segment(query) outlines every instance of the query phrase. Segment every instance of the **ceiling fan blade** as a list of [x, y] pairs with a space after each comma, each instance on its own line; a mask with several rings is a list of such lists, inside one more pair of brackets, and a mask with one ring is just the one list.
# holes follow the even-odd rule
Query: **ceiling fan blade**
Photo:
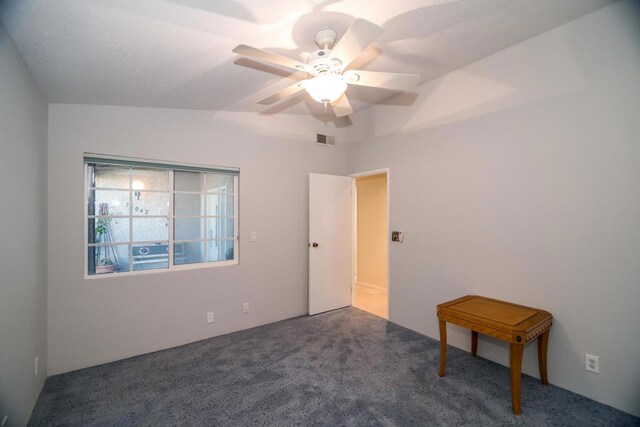
[[418, 84], [420, 76], [418, 75], [369, 71], [357, 70], [349, 70], [344, 73], [345, 81], [349, 84], [394, 90], [403, 91], [415, 89]]
[[345, 93], [340, 98], [332, 103], [331, 104], [336, 117], [340, 117], [347, 116], [353, 114], [353, 110]]
[[253, 59], [274, 64], [291, 69], [295, 71], [302, 71], [309, 72], [307, 65], [299, 61], [292, 59], [273, 53], [264, 50], [241, 44], [237, 46], [232, 50], [233, 52], [244, 56]]
[[341, 63], [339, 69], [343, 70], [370, 44], [384, 32], [382, 28], [368, 21], [361, 19], [356, 19], [350, 27], [336, 44], [330, 54], [330, 59], [338, 59]]
[[270, 105], [274, 103], [289, 97], [303, 90], [304, 90], [300, 82], [294, 84], [287, 87], [276, 93], [257, 102], [258, 104], [265, 105]]

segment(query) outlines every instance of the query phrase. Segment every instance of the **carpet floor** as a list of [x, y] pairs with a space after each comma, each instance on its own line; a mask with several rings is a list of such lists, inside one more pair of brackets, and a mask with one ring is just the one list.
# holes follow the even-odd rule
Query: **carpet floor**
[[447, 377], [438, 378], [439, 342], [357, 309], [347, 308], [311, 317], [300, 317], [153, 353], [48, 378], [31, 417], [30, 425], [220, 425], [227, 426], [262, 425], [284, 426], [295, 425], [364, 425], [379, 426], [449, 425], [490, 426], [502, 425], [623, 426], [640, 425], [640, 419], [554, 386], [542, 386], [537, 379], [523, 374], [522, 416], [516, 417], [511, 412], [508, 368], [451, 347], [448, 354]]

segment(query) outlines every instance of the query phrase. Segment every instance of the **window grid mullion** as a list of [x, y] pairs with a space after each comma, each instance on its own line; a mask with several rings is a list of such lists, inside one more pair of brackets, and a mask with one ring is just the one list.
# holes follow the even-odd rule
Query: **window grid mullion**
[[174, 203], [175, 203], [174, 190], [174, 171], [169, 169], [169, 213], [169, 245], [168, 249], [169, 259], [169, 271], [175, 267], [174, 260], [174, 212], [175, 208]]
[[233, 259], [238, 260], [239, 233], [238, 218], [237, 220], [238, 212], [238, 197], [237, 197], [239, 189], [239, 178], [237, 175], [233, 177], [234, 187], [233, 196], [234, 212], [233, 210], [234, 216], [234, 232], [235, 240], [233, 244]]
[[[109, 187], [93, 187], [88, 190], [91, 191], [117, 191], [126, 192], [130, 190], [130, 187], [129, 189], [125, 188]], [[135, 191], [139, 191], [142, 193], [167, 193], [167, 190], [149, 189], [144, 189], [140, 190], [133, 190]]]
[[87, 247], [102, 247], [119, 246], [131, 244], [145, 245], [156, 244], [168, 243], [167, 240], [158, 239], [160, 240], [155, 240], [137, 241], [132, 243], [128, 241], [123, 241], [108, 243], [87, 243]]
[[133, 202], [132, 179], [132, 169], [133, 168], [129, 167], [129, 226], [129, 272], [133, 271]]
[[162, 218], [167, 218], [167, 215], [132, 215], [134, 216], [126, 215], [88, 215], [87, 218], [90, 219], [98, 219], [105, 218], [110, 219], [108, 218], [115, 219], [123, 219], [132, 217], [133, 218], [149, 218], [153, 219]]
[[[84, 191], [84, 229], [83, 233], [84, 237], [84, 241], [87, 246], [84, 251], [84, 264], [85, 274], [87, 274], [89, 269], [89, 251], [88, 247], [89, 239], [89, 230], [88, 232], [89, 224], [89, 218], [88, 214], [89, 210], [89, 200], [88, 196], [89, 194], [88, 187], [89, 165], [85, 163], [83, 175], [84, 175]], [[94, 270], [96, 265], [93, 265]], [[95, 237], [93, 239], [95, 242]], [[95, 254], [94, 257], [95, 260]]]
[[203, 192], [197, 191], [191, 191], [177, 190], [173, 192], [178, 195], [201, 195], [202, 193]]
[[[175, 244], [186, 243], [204, 242], [206, 241], [210, 242], [217, 241], [231, 241], [235, 239], [231, 237], [226, 237], [228, 238], [222, 238], [202, 239], [179, 239], [174, 241]], [[154, 244], [158, 241], [153, 241]]]
[[208, 258], [207, 259], [208, 244], [206, 240], [207, 236], [207, 221], [206, 217], [207, 213], [207, 197], [206, 193], [207, 185], [207, 174], [203, 172], [203, 183], [202, 194], [201, 196], [204, 200], [203, 207], [204, 205], [204, 213], [203, 211], [204, 216], [202, 220], [204, 227], [204, 244], [203, 263], [206, 263]]
[[[234, 216], [232, 215], [175, 215], [174, 218], [182, 219], [187, 218], [234, 218]], [[149, 216], [141, 216], [144, 217], [151, 217]], [[161, 217], [165, 217], [167, 216], [163, 216]]]

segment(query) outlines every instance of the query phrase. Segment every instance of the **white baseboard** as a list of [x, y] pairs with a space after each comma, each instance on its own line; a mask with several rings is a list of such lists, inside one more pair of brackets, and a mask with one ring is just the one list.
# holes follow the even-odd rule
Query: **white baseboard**
[[355, 283], [358, 287], [358, 285], [364, 287], [376, 290], [387, 292], [387, 288], [377, 285], [365, 282], [359, 281]]

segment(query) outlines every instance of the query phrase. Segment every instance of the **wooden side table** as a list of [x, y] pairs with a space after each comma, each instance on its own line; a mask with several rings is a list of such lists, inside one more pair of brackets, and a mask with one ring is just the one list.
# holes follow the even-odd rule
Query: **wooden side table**
[[521, 392], [521, 379], [522, 357], [525, 344], [538, 337], [538, 357], [540, 376], [542, 384], [547, 385], [547, 351], [549, 331], [552, 325], [552, 315], [548, 312], [538, 309], [474, 295], [469, 295], [441, 304], [437, 306], [441, 343], [441, 352], [439, 374], [442, 378], [445, 374], [447, 343], [446, 321], [472, 330], [472, 355], [476, 357], [477, 351], [478, 332], [510, 343], [510, 372], [513, 412], [517, 415], [521, 414], [520, 396]]

